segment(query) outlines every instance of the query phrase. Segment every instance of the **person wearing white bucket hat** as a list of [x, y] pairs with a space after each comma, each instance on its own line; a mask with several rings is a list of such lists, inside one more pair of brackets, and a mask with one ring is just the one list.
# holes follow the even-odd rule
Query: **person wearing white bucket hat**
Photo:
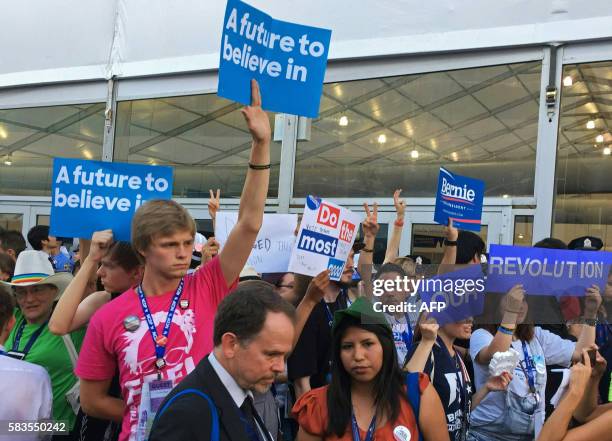
[[2, 286], [12, 288], [18, 307], [15, 311], [16, 324], [6, 342], [7, 355], [42, 366], [49, 372], [53, 393], [53, 419], [67, 421], [71, 431], [76, 421], [78, 390], [77, 379], [73, 372], [73, 367], [84, 336], [85, 330], [76, 331], [65, 338], [56, 336], [49, 331], [48, 324], [54, 305], [72, 279], [72, 275], [68, 273], [54, 273], [53, 268], [45, 253], [31, 250], [21, 252], [17, 259], [14, 275], [10, 282], [0, 282]]

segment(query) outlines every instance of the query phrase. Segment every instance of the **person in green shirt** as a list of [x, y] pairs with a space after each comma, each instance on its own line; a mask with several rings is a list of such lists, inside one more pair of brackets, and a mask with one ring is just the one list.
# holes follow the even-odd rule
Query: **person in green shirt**
[[24, 251], [18, 257], [12, 282], [0, 282], [11, 287], [15, 295], [18, 307], [15, 311], [16, 323], [5, 344], [7, 355], [40, 365], [48, 371], [51, 381], [53, 396], [53, 419], [57, 421], [67, 421], [70, 429], [75, 426], [76, 414], [66, 395], [75, 387], [77, 379], [73, 372], [73, 359], [80, 349], [85, 333], [85, 328], [70, 334], [69, 340], [55, 335], [49, 331], [48, 324], [55, 302], [73, 277], [68, 273], [54, 273], [52, 266], [45, 254], [38, 251]]

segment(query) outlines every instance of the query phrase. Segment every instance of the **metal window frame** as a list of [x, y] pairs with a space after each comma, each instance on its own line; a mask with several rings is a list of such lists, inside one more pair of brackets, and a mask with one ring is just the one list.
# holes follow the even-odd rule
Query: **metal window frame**
[[[495, 198], [485, 198], [485, 205], [498, 204], [510, 216], [508, 222], [511, 227], [504, 230], [512, 236], [515, 215], [522, 214], [522, 208], [512, 209], [512, 206], [530, 206], [534, 216], [533, 242], [551, 235], [555, 193], [554, 189], [559, 115], [559, 99], [553, 117], [549, 122], [545, 102], [545, 91], [550, 73], [550, 48], [542, 46], [410, 56], [375, 57], [352, 60], [330, 61], [324, 82], [360, 80], [388, 76], [436, 72], [542, 60], [537, 146], [533, 197], [511, 198], [499, 201]], [[216, 93], [217, 71], [208, 71], [141, 78], [32, 86], [0, 90], [0, 109], [23, 108], [96, 102], [106, 102], [111, 112], [110, 124], [104, 131], [103, 160], [112, 160], [117, 102], [127, 100]], [[297, 117], [286, 115], [281, 148], [281, 158], [277, 198], [266, 199], [266, 212], [301, 212], [305, 198], [293, 198], [293, 188], [297, 142]], [[568, 44], [559, 49], [556, 66], [555, 83], [560, 91], [563, 64], [604, 61], [612, 59], [612, 41], [595, 42]], [[37, 206], [50, 202], [50, 197], [24, 197], [0, 196], [0, 204], [27, 203]], [[408, 198], [407, 203], [415, 210], [426, 210], [433, 202], [433, 198]], [[178, 201], [193, 209], [206, 209], [207, 199], [178, 198]], [[358, 198], [335, 198], [338, 202], [349, 207], [360, 208], [362, 200]], [[383, 211], [393, 210], [392, 198], [375, 198]], [[222, 207], [233, 208], [239, 204], [239, 199], [221, 199]]]

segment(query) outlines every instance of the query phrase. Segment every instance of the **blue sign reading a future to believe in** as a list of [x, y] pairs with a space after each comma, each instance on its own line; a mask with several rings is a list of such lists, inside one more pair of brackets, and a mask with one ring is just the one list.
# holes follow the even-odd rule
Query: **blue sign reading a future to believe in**
[[454, 228], [476, 231], [480, 231], [481, 225], [482, 209], [485, 185], [484, 181], [454, 174], [441, 167], [439, 173], [438, 188], [436, 196], [436, 203], [434, 221], [443, 225], [447, 225], [450, 217], [453, 221]]
[[253, 77], [259, 82], [262, 98], [262, 107], [267, 110], [315, 118], [318, 114], [324, 76], [326, 67], [331, 34], [330, 30], [307, 26], [276, 20], [259, 10], [238, 0], [228, 0], [225, 14], [220, 52], [218, 95], [246, 105], [250, 104], [250, 81]]
[[50, 235], [68, 237], [90, 238], [93, 232], [112, 228], [115, 240], [130, 241], [131, 218], [140, 205], [148, 199], [170, 199], [172, 195], [173, 171], [171, 167], [163, 166], [152, 166], [110, 162], [91, 161], [74, 159], [55, 158], [53, 169], [52, 200], [50, 222]]
[[599, 286], [602, 294], [605, 290], [612, 261], [612, 253], [605, 252], [582, 251], [521, 247], [498, 245], [491, 245], [489, 256], [487, 281], [486, 286], [487, 292], [506, 292], [516, 284], [522, 284], [527, 294], [538, 295], [570, 295], [581, 296], [585, 294], [585, 290], [595, 284]]

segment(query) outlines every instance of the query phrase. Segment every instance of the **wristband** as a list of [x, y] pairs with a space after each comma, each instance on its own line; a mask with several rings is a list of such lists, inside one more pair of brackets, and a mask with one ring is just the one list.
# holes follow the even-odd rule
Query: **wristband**
[[272, 168], [270, 163], [263, 165], [261, 165], [253, 164], [249, 162], [249, 168], [255, 170], [264, 170]]
[[373, 249], [363, 248], [359, 251], [367, 253], [372, 253], [373, 251]]
[[504, 334], [509, 335], [513, 335], [514, 333], [514, 329], [511, 329], [501, 325], [498, 327], [498, 331]]
[[394, 223], [395, 226], [399, 227], [403, 227], [404, 225], [404, 221], [402, 220], [398, 220], [396, 219]]
[[584, 324], [588, 325], [589, 326], [593, 326], [593, 327], [597, 325], [597, 319], [593, 319], [585, 318], [583, 320]]
[[457, 242], [456, 240], [454, 241], [450, 241], [447, 239], [444, 240], [444, 245], [447, 246], [457, 246]]

